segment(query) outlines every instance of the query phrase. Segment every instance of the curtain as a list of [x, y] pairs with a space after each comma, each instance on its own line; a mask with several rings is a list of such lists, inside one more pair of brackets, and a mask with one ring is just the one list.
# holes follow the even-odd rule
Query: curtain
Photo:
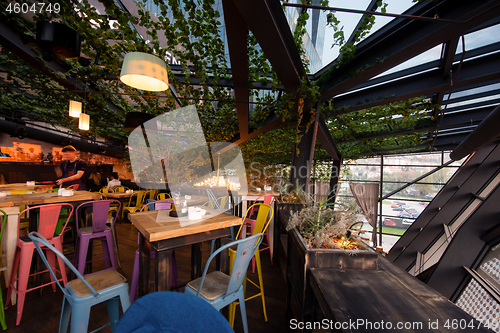
[[373, 246], [376, 247], [377, 245], [377, 223], [378, 207], [379, 187], [379, 183], [358, 183], [350, 182], [349, 185], [352, 193], [356, 201], [370, 225], [373, 227], [372, 238]]

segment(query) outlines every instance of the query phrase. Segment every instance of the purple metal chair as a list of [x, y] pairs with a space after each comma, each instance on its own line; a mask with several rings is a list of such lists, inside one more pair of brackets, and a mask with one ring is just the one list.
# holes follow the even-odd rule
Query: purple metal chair
[[[135, 299], [136, 293], [138, 289], [139, 273], [139, 249], [137, 249], [135, 255], [133, 270], [133, 273], [130, 286], [130, 302], [133, 303]], [[163, 200], [161, 201], [151, 202], [143, 206], [140, 211], [144, 211], [147, 207], [148, 211], [152, 209], [156, 210], [171, 209], [172, 201]], [[176, 263], [175, 250], [172, 250], [171, 255], [171, 272], [170, 285], [178, 285], [178, 275]], [[151, 250], [151, 259], [155, 259], [155, 252]]]
[[[77, 237], [74, 258], [74, 265], [83, 276], [84, 272], [89, 244], [91, 239], [100, 239], [103, 250], [103, 258], [89, 261], [91, 262], [104, 259], [105, 261], [106, 269], [111, 268], [116, 270], [116, 263], [114, 251], [112, 231], [118, 216], [117, 213], [113, 220], [111, 227], [107, 225], [108, 214], [111, 202], [118, 203], [118, 211], [120, 211], [121, 206], [121, 202], [117, 200], [100, 200], [82, 203], [76, 208], [75, 218], [77, 230]], [[80, 210], [92, 205], [92, 211], [91, 226], [80, 227], [79, 218]]]

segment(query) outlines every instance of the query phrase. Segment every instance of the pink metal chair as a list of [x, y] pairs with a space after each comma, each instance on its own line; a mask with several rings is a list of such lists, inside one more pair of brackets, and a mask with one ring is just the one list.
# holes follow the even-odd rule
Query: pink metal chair
[[[136, 293], [138, 289], [139, 273], [139, 249], [137, 249], [135, 255], [132, 278], [130, 288], [130, 302], [133, 303], [135, 299]], [[152, 210], [154, 205], [154, 210], [171, 209], [172, 201], [161, 200], [163, 201], [159, 201], [151, 202], [143, 206], [140, 211], [144, 211], [145, 209]], [[172, 250], [171, 259], [171, 273], [172, 271], [170, 282], [171, 285], [178, 285], [178, 275], [176, 263], [175, 250]], [[151, 250], [151, 259], [155, 259], [155, 252]]]
[[75, 184], [68, 186], [67, 189], [72, 189], [76, 191], [78, 190], [79, 186], [79, 184]]
[[[252, 236], [255, 225], [256, 220], [250, 218], [258, 211], [258, 206], [253, 206], [250, 211], [247, 218], [245, 218], [245, 224], [250, 226], [250, 234]], [[270, 254], [271, 264], [273, 264], [273, 259], [271, 254], [270, 245], [269, 228], [265, 229], [265, 234], [267, 243], [262, 242], [263, 248], [260, 248], [259, 251], [269, 250]], [[255, 201], [255, 203], [259, 202], [263, 197], [263, 203], [272, 207], [275, 199], [274, 195], [270, 194], [258, 197]], [[252, 273], [255, 273], [255, 256], [252, 260]]]
[[[118, 211], [120, 211], [121, 205], [120, 201], [116, 200], [99, 200], [82, 203], [76, 208], [75, 217], [77, 229], [77, 238], [75, 248], [74, 261], [74, 265], [82, 275], [84, 274], [85, 266], [87, 262], [87, 254], [90, 240], [95, 239], [100, 239], [101, 241], [103, 252], [103, 258], [89, 261], [91, 262], [104, 259], [105, 261], [106, 269], [111, 268], [116, 270], [116, 263], [114, 251], [114, 246], [112, 233], [118, 214], [116, 214], [110, 227], [107, 224], [108, 213], [110, 208], [111, 203], [118, 203]], [[79, 222], [79, 213], [83, 208], [92, 206], [92, 211], [91, 226], [80, 227]]]
[[[18, 228], [18, 238], [17, 245], [6, 301], [6, 309], [11, 299], [13, 290], [17, 295], [17, 313], [16, 326], [20, 324], [24, 306], [25, 296], [27, 292], [52, 284], [53, 291], [56, 292], [56, 281], [51, 274], [51, 282], [27, 289], [28, 281], [29, 277], [31, 276], [49, 272], [49, 269], [29, 275], [35, 246], [28, 236], [19, 237], [19, 227]], [[20, 223], [21, 216], [29, 211], [32, 215], [37, 213], [33, 210], [39, 210], [37, 225], [37, 232], [47, 239], [49, 243], [55, 247], [58, 251], [63, 252], [62, 244], [63, 232], [59, 235], [55, 235], [55, 231], [61, 211], [63, 206], [69, 213], [66, 221], [62, 230], [64, 230], [73, 213], [73, 206], [67, 203], [62, 203], [58, 204], [53, 204], [31, 207], [26, 209], [20, 213], [18, 221], [18, 227]], [[67, 284], [67, 278], [65, 266], [62, 259], [58, 257], [59, 269], [63, 283]], [[47, 251], [47, 259], [53, 271], [56, 272], [55, 254], [51, 251]], [[17, 289], [14, 283], [18, 282]], [[16, 279], [16, 272], [19, 271]]]

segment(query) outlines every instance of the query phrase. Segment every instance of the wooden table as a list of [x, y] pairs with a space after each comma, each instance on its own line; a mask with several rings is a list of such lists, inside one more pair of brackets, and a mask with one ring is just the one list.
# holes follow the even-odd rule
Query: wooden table
[[2, 239], [2, 248], [3, 252], [6, 256], [6, 265], [7, 269], [5, 275], [5, 280], [7, 287], [11, 275], [14, 256], [17, 247], [18, 227], [18, 219], [21, 205], [35, 206], [56, 203], [71, 203], [75, 208], [81, 203], [87, 201], [97, 200], [101, 197], [99, 193], [93, 193], [85, 191], [75, 191], [75, 195], [68, 197], [58, 196], [57, 193], [42, 193], [19, 195], [10, 195], [0, 199], [0, 209], [4, 210], [8, 216]]
[[[310, 283], [323, 318], [314, 318], [313, 321], [320, 321], [325, 318], [340, 323], [347, 323], [363, 319], [365, 322], [356, 327], [350, 326], [341, 327], [338, 331], [343, 332], [394, 332], [398, 331], [413, 332], [464, 332], [468, 330], [448, 329], [444, 327], [447, 320], [451, 326], [453, 320], [459, 322], [464, 319], [468, 324], [472, 322], [473, 318], [430, 287], [397, 267], [391, 262], [380, 256], [379, 265], [379, 270], [358, 270], [312, 269]], [[368, 322], [381, 324], [382, 320], [385, 324], [384, 329], [370, 329], [366, 326]], [[396, 329], [397, 323], [416, 325], [422, 324], [422, 327], [414, 326], [410, 329]], [[477, 329], [479, 323], [474, 320], [476, 329], [470, 331], [477, 332], [491, 332], [485, 328]], [[428, 324], [437, 322], [439, 326], [430, 328]], [[392, 324], [392, 330], [387, 326]]]
[[[119, 213], [118, 223], [122, 223], [122, 213], [124, 206], [129, 200], [131, 196], [136, 193], [141, 191], [134, 191], [133, 193], [119, 192], [112, 192], [103, 194], [108, 198], [119, 200], [122, 204], [121, 209], [123, 209]], [[200, 206], [204, 203], [208, 201], [208, 197], [195, 195], [191, 195], [191, 199], [187, 200], [188, 206]], [[173, 202], [173, 199], [169, 198], [164, 201], [169, 201]], [[181, 198], [182, 201], [185, 200], [183, 195]], [[140, 190], [146, 192], [149, 190]]]
[[4, 192], [9, 191], [27, 190], [36, 192], [41, 193], [53, 188], [56, 185], [52, 184], [46, 184], [30, 186], [27, 186], [26, 183], [14, 183], [10, 184], [4, 184], [0, 185], [0, 191]]
[[[210, 215], [206, 215], [197, 223], [182, 227], [178, 218], [169, 218], [167, 222], [156, 223], [157, 211], [151, 211], [135, 213], [130, 214], [131, 220], [140, 233], [139, 245], [140, 251], [140, 264], [139, 297], [149, 293], [150, 279], [151, 251], [155, 251], [155, 291], [166, 291], [170, 290], [170, 260], [172, 249], [186, 245], [191, 245], [192, 249], [191, 258], [191, 279], [195, 279], [201, 276], [202, 272], [201, 242], [210, 241], [216, 239], [220, 241], [221, 238], [231, 236], [230, 227], [238, 226], [243, 222], [241, 218], [212, 209], [206, 209]], [[215, 266], [220, 270], [220, 258]]]

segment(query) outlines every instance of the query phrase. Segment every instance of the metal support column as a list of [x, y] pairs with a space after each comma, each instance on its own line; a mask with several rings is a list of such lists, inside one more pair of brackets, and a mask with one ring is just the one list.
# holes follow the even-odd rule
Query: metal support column
[[380, 196], [379, 207], [380, 214], [379, 223], [379, 245], [382, 246], [382, 204], [383, 198], [382, 200], [383, 192], [383, 176], [384, 160], [384, 156], [382, 155], [379, 157], [381, 158], [380, 171], [380, 190], [379, 188], [380, 193], [379, 198]]

